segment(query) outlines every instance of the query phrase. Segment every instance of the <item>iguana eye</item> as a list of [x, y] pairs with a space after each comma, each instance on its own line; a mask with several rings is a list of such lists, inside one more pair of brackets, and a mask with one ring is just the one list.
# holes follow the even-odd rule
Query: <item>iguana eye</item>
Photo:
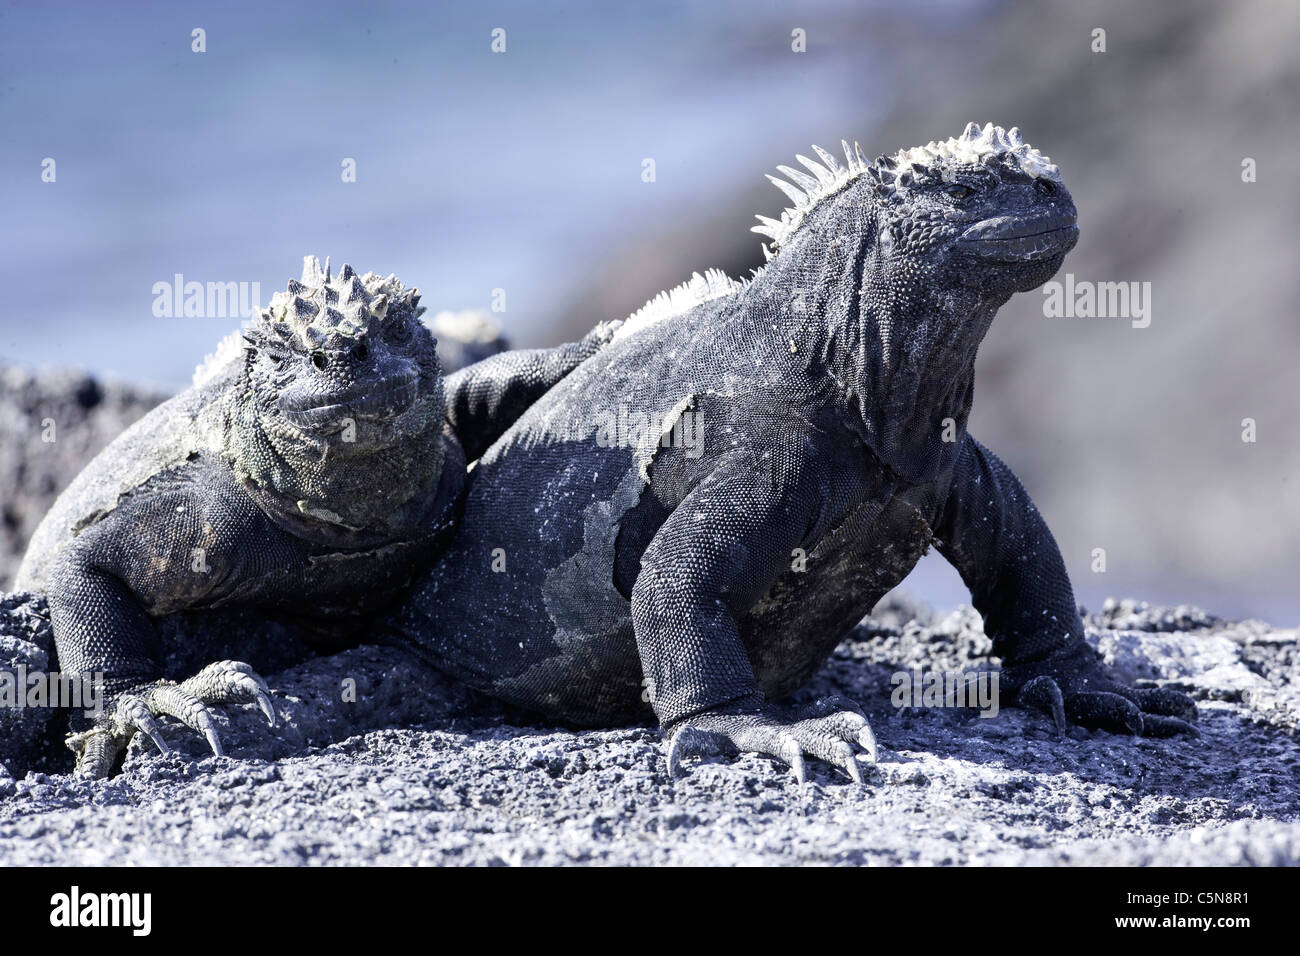
[[970, 195], [973, 191], [970, 187], [959, 183], [952, 183], [945, 187], [945, 191], [947, 195], [955, 199], [963, 199]]

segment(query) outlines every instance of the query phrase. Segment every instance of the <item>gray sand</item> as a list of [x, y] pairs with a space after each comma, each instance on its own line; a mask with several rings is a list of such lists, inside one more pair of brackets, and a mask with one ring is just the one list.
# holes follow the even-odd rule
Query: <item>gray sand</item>
[[[169, 721], [166, 736], [177, 752], [163, 758], [137, 738], [121, 775], [107, 782], [79, 782], [64, 772], [0, 778], [0, 862], [7, 864], [752, 864], [1295, 864], [1299, 861], [1297, 633], [1257, 623], [1223, 623], [1193, 609], [1151, 609], [1124, 602], [1090, 618], [1090, 637], [1111, 662], [1132, 678], [1173, 682], [1199, 701], [1201, 739], [1139, 740], [1078, 730], [1059, 738], [1044, 718], [1011, 709], [985, 720], [968, 711], [892, 708], [889, 675], [902, 668], [969, 668], [988, 650], [976, 614], [966, 607], [938, 620], [896, 598], [852, 635], [795, 703], [836, 692], [859, 700], [868, 711], [882, 748], [863, 789], [825, 765], [813, 763], [803, 789], [774, 761], [755, 756], [692, 761], [681, 779], [667, 778], [661, 734], [652, 726], [576, 732], [512, 713], [453, 684], [395, 650], [369, 647], [304, 661], [272, 677], [283, 726], [270, 732], [252, 709], [225, 709], [219, 717], [228, 757], [206, 757], [196, 735]], [[344, 679], [357, 680], [358, 701], [338, 701]]]

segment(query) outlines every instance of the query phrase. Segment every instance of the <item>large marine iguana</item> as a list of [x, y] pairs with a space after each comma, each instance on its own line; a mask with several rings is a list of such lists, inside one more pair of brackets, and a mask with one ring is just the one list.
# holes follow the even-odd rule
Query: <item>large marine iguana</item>
[[274, 710], [264, 681], [245, 663], [220, 660], [179, 684], [162, 679], [154, 618], [193, 608], [255, 607], [278, 611], [337, 635], [393, 600], [419, 567], [436, 555], [463, 492], [466, 468], [532, 401], [608, 340], [615, 325], [600, 326], [580, 342], [552, 349], [501, 353], [444, 378], [431, 332], [420, 321], [419, 294], [392, 276], [358, 275], [345, 264], [336, 277], [314, 257], [307, 257], [301, 280], [291, 280], [249, 328], [229, 339], [197, 374], [194, 386], [156, 408], [115, 440], [80, 473], [37, 528], [16, 579], [17, 589], [46, 593], [61, 671], [102, 676], [110, 702], [101, 718], [69, 738], [82, 774], [105, 776], [134, 732], [143, 731], [165, 752], [155, 715], [169, 714], [206, 736], [215, 754], [222, 751], [207, 703], [256, 701], [273, 724]]
[[875, 755], [874, 737], [860, 709], [840, 700], [825, 701], [799, 719], [787, 719], [769, 703], [805, 683], [843, 637], [933, 544], [961, 573], [1004, 665], [1002, 688], [1056, 720], [1147, 735], [1193, 732], [1194, 704], [1171, 689], [1132, 689], [1114, 680], [1087, 646], [1064, 563], [1047, 526], [1010, 470], [966, 432], [977, 349], [1000, 305], [1052, 277], [1077, 239], [1076, 209], [1055, 165], [1012, 130], [972, 124], [960, 136], [870, 161], [846, 144], [843, 164], [823, 149], [774, 181], [795, 203], [777, 220], [758, 217], [772, 244], [766, 266], [742, 283], [713, 270], [653, 301], [627, 321], [610, 345], [537, 401], [477, 462], [454, 540], [389, 625], [393, 636], [439, 668], [486, 693], [572, 723], [591, 725], [656, 717], [670, 735], [670, 771], [690, 752], [722, 747], [775, 755], [804, 776], [804, 753], [832, 762], [860, 781], [854, 743]]

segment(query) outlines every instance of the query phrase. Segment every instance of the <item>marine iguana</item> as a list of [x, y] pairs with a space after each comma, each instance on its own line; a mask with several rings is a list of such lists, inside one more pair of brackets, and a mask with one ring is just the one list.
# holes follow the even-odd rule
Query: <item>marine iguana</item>
[[463, 492], [467, 461], [477, 457], [532, 401], [608, 340], [616, 325], [602, 325], [580, 342], [548, 350], [504, 352], [443, 378], [434, 338], [421, 322], [418, 290], [405, 288], [395, 276], [358, 275], [346, 264], [334, 278], [316, 257], [306, 257], [301, 280], [291, 280], [249, 327], [228, 339], [196, 374], [195, 385], [156, 408], [112, 442], [67, 488], [35, 532], [17, 577], [17, 589], [46, 592], [61, 671], [102, 676], [110, 702], [101, 718], [69, 738], [81, 774], [105, 776], [134, 732], [144, 732], [166, 753], [155, 715], [170, 714], [205, 736], [216, 755], [222, 751], [207, 703], [256, 701], [273, 725], [273, 707], [265, 682], [246, 663], [219, 660], [178, 685], [161, 677], [154, 618], [184, 610], [240, 606], [273, 609], [336, 634], [391, 602], [420, 566], [437, 554]]
[[855, 743], [875, 759], [875, 737], [858, 706], [836, 698], [790, 720], [770, 703], [805, 683], [843, 637], [933, 544], [960, 572], [1003, 664], [1002, 687], [1020, 702], [1046, 710], [1055, 721], [1156, 736], [1193, 732], [1194, 704], [1171, 689], [1132, 689], [1115, 681], [1087, 645], [1062, 557], [1046, 525], [1012, 471], [967, 433], [976, 351], [999, 306], [1051, 278], [1077, 240], [1076, 207], [1055, 166], [1014, 129], [970, 124], [960, 136], [868, 161], [856, 144], [840, 161], [825, 150], [772, 178], [794, 205], [754, 229], [771, 239], [767, 264], [744, 282], [711, 270], [633, 313], [608, 346], [534, 403], [477, 462], [452, 542], [387, 626], [390, 637], [471, 687], [552, 717], [587, 726], [657, 717], [669, 736], [668, 769], [677, 773], [686, 754], [723, 749], [766, 753], [787, 762], [802, 781], [806, 754], [829, 761], [861, 781]]

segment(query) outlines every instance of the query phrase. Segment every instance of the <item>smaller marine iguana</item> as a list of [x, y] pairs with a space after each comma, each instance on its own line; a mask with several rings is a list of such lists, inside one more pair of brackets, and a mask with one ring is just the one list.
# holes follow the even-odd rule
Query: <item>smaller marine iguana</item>
[[220, 660], [179, 684], [161, 678], [154, 618], [183, 610], [238, 606], [266, 608], [336, 632], [388, 603], [442, 544], [463, 492], [466, 468], [529, 404], [609, 340], [616, 325], [601, 325], [580, 342], [551, 349], [500, 353], [443, 379], [432, 334], [420, 321], [419, 294], [392, 276], [358, 275], [345, 264], [336, 277], [314, 257], [306, 258], [301, 280], [291, 280], [249, 328], [229, 339], [196, 375], [195, 385], [147, 414], [99, 454], [60, 496], [33, 536], [16, 581], [19, 589], [46, 592], [60, 666], [67, 673], [103, 674], [109, 704], [100, 720], [69, 738], [81, 774], [105, 776], [135, 731], [143, 731], [166, 753], [155, 715], [170, 714], [206, 737], [215, 754], [222, 751], [207, 703], [256, 701], [272, 724], [275, 714], [265, 683], [246, 663]]
[[669, 770], [687, 753], [728, 748], [774, 755], [803, 775], [805, 754], [832, 762], [860, 781], [855, 745], [875, 754], [873, 733], [857, 705], [833, 699], [792, 720], [771, 703], [806, 682], [844, 636], [933, 544], [960, 571], [1004, 665], [1001, 688], [1021, 703], [1044, 708], [1062, 730], [1066, 722], [1154, 736], [1193, 731], [1193, 702], [1170, 689], [1132, 689], [1115, 680], [1087, 645], [1063, 560], [1047, 526], [1012, 471], [967, 433], [977, 349], [997, 311], [1015, 292], [1034, 289], [1054, 274], [1077, 239], [1076, 209], [1056, 167], [1012, 129], [972, 124], [959, 136], [870, 161], [846, 144], [843, 162], [822, 149], [774, 181], [795, 205], [755, 228], [773, 241], [767, 266], [743, 283], [713, 271], [657, 299], [627, 321], [612, 343], [537, 401], [476, 464], [453, 542], [388, 625], [395, 639], [474, 688], [552, 717], [593, 726], [656, 716], [670, 736]]

